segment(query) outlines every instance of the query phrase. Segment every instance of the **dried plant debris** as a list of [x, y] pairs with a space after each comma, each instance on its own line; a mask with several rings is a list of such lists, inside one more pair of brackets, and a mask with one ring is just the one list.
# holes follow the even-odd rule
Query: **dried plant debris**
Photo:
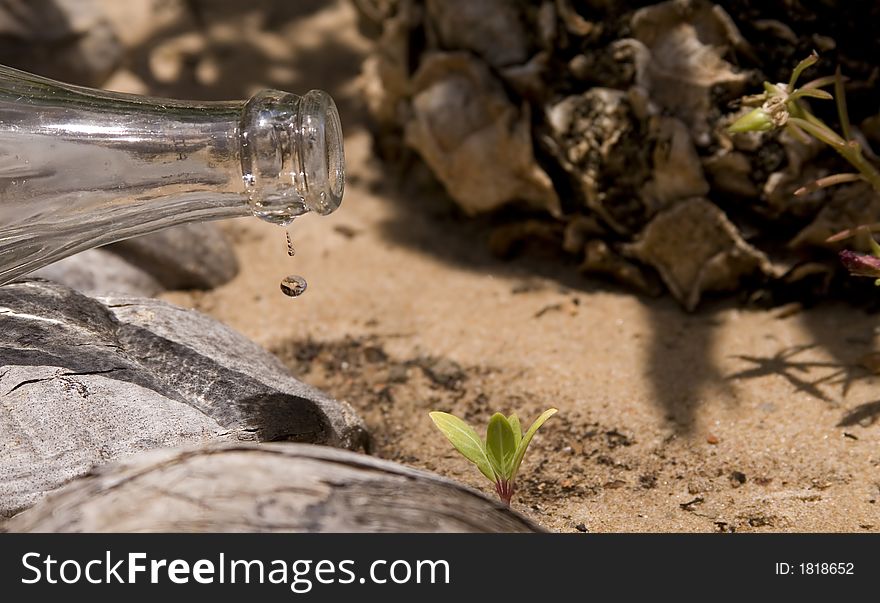
[[744, 45], [744, 41], [728, 15], [719, 6], [698, 0], [672, 0], [637, 10], [632, 17], [631, 25], [634, 40], [643, 45], [644, 52], [639, 53], [638, 85], [646, 90], [652, 102], [686, 122], [697, 144], [704, 146], [710, 143], [709, 113], [713, 106], [711, 95], [713, 87], [720, 86], [728, 87], [733, 95], [741, 94], [747, 79], [745, 74], [736, 70], [722, 57], [730, 48]]
[[743, 240], [736, 228], [719, 208], [706, 199], [695, 198], [684, 201], [661, 213], [645, 228], [638, 241], [627, 248], [630, 254], [655, 268], [673, 295], [690, 311], [696, 307], [703, 291], [723, 291], [736, 290], [742, 277], [771, 274], [772, 269], [766, 256]]
[[559, 213], [559, 201], [549, 176], [536, 164], [532, 148], [529, 110], [527, 105], [519, 107], [510, 102], [501, 87], [484, 64], [465, 53], [437, 53], [426, 57], [413, 79], [412, 119], [406, 124], [405, 141], [417, 150], [461, 207], [468, 213], [478, 213], [496, 209], [510, 202], [522, 200], [553, 213]]
[[[577, 258], [584, 273], [601, 274], [639, 290], [654, 292], [659, 281], [690, 309], [704, 293], [779, 280], [787, 269], [805, 262], [834, 264], [824, 239], [831, 231], [878, 219], [874, 195], [859, 195], [855, 186], [795, 194], [804, 184], [837, 171], [834, 154], [785, 133], [731, 134], [725, 130], [746, 110], [737, 100], [761, 81], [786, 79], [805, 52], [817, 47], [829, 57], [815, 68], [829, 73], [839, 62], [850, 78], [847, 91], [856, 95], [851, 114], [855, 135], [868, 142], [880, 140], [879, 79], [874, 76], [877, 55], [847, 39], [847, 29], [872, 20], [870, 7], [853, 7], [845, 22], [817, 18], [830, 10], [819, 2], [783, 14], [754, 2], [671, 0], [659, 3], [498, 0], [483, 2], [424, 0], [356, 0], [364, 30], [376, 39], [374, 51], [365, 64], [364, 90], [380, 152], [389, 161], [411, 161], [413, 149], [468, 215], [503, 212], [504, 231], [534, 236], [536, 248], [556, 247]], [[693, 217], [698, 229], [675, 239], [669, 216]], [[523, 225], [547, 221], [541, 229], [512, 227], [518, 216]]]
[[426, 0], [426, 18], [435, 26], [427, 32], [436, 34], [438, 47], [454, 50], [473, 51], [494, 69], [525, 63], [529, 56], [529, 40], [527, 36], [524, 21], [516, 4], [505, 0], [482, 0], [478, 3], [471, 0]]
[[637, 231], [645, 221], [643, 204], [639, 202], [638, 191], [649, 178], [649, 159], [642, 143], [644, 137], [624, 92], [596, 87], [581, 95], [568, 97], [551, 107], [547, 113], [551, 139], [547, 141], [560, 165], [573, 180], [574, 189], [579, 192], [587, 209], [595, 213], [618, 234], [625, 234]]

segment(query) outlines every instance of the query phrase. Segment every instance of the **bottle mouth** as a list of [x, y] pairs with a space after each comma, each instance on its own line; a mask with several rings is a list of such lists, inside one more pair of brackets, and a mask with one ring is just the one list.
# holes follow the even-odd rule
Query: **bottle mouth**
[[341, 124], [335, 103], [327, 93], [319, 90], [312, 90], [302, 97], [274, 90], [259, 92], [247, 102], [242, 115], [239, 134], [242, 177], [254, 215], [270, 222], [283, 225], [289, 224], [295, 217], [311, 211], [321, 215], [329, 215], [341, 205], [344, 189], [344, 156]]
[[301, 152], [302, 171], [306, 190], [305, 201], [310, 210], [325, 216], [340, 207], [344, 190], [344, 157], [342, 129], [337, 109], [333, 100], [327, 93], [317, 90], [312, 90], [301, 99], [301, 111], [302, 125], [300, 133], [302, 139]]

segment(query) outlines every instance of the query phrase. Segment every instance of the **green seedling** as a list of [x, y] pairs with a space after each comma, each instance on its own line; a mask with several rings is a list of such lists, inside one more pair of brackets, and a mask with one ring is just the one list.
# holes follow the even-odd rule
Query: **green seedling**
[[558, 410], [552, 407], [540, 415], [524, 434], [516, 413], [506, 417], [500, 413], [493, 414], [488, 424], [486, 439], [481, 439], [474, 429], [464, 421], [451, 414], [438, 411], [431, 412], [430, 416], [436, 426], [462, 455], [475, 464], [482, 474], [493, 483], [500, 499], [509, 506], [515, 490], [515, 479], [527, 449], [535, 433]]

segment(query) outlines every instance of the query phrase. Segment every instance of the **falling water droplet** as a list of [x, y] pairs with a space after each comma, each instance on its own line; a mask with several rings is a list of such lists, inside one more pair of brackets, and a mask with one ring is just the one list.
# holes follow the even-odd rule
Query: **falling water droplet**
[[287, 231], [286, 234], [287, 247], [287, 251], [288, 255], [292, 257], [295, 255], [295, 251], [289, 231]]
[[297, 297], [303, 294], [307, 287], [307, 282], [302, 276], [296, 275], [290, 275], [283, 279], [280, 284], [281, 291], [286, 295], [290, 297]]

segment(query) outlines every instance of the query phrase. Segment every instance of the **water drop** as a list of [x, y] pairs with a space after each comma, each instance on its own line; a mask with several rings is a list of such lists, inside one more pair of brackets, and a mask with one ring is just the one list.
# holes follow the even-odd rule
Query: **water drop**
[[281, 291], [286, 295], [290, 297], [297, 297], [303, 294], [307, 287], [307, 282], [302, 276], [296, 275], [290, 275], [283, 279], [280, 284]]
[[286, 232], [287, 252], [291, 258], [295, 255], [295, 251], [289, 231]]

